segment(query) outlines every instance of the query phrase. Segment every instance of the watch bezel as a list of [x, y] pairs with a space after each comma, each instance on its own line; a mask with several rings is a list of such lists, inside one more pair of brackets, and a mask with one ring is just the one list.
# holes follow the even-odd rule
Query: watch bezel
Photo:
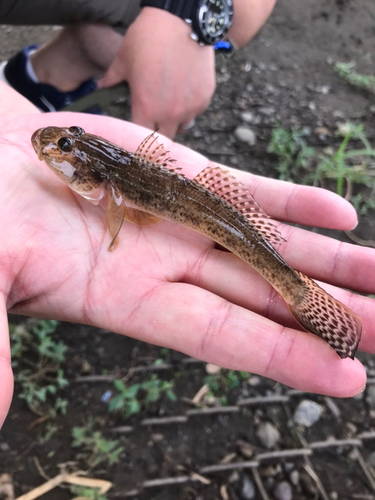
[[[214, 0], [199, 0], [194, 18], [192, 19], [193, 39], [195, 34], [198, 42], [208, 45], [214, 45], [219, 41], [223, 40], [233, 23], [233, 0]], [[221, 30], [214, 35], [208, 32], [205, 25], [207, 21], [206, 16], [210, 9], [209, 8], [210, 4], [216, 3], [217, 1], [226, 8], [221, 10], [226, 14], [226, 18]]]

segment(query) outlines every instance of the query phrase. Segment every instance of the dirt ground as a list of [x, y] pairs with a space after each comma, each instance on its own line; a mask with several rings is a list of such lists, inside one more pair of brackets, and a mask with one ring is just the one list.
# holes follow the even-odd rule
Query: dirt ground
[[[60, 473], [63, 463], [67, 470], [88, 469], [77, 457], [77, 450], [71, 447], [72, 428], [93, 418], [97, 429], [110, 439], [117, 439], [124, 448], [119, 462], [111, 466], [105, 464], [89, 470], [89, 476], [114, 482], [106, 498], [173, 499], [263, 499], [375, 499], [375, 478], [372, 474], [375, 463], [375, 393], [373, 383], [375, 364], [371, 356], [361, 356], [369, 372], [369, 384], [365, 394], [350, 400], [339, 400], [298, 393], [271, 381], [254, 375], [239, 381], [232, 389], [222, 387], [221, 402], [202, 399], [199, 406], [190, 402], [206, 381], [207, 373], [204, 364], [181, 355], [107, 332], [77, 325], [60, 324], [55, 335], [68, 346], [67, 359], [62, 365], [69, 384], [61, 393], [68, 401], [67, 416], [58, 416], [54, 422], [57, 432], [43, 444], [47, 422], [35, 425], [37, 418], [17, 396], [18, 385], [9, 417], [0, 433], [0, 473], [10, 473], [17, 497]], [[278, 177], [275, 156], [267, 152], [273, 129], [279, 124], [304, 129], [306, 142], [321, 152], [328, 147], [337, 148], [342, 140], [334, 134], [346, 120], [363, 123], [370, 142], [375, 143], [374, 94], [351, 86], [340, 78], [334, 70], [334, 63], [355, 61], [358, 73], [373, 74], [375, 47], [375, 2], [371, 0], [279, 0], [269, 22], [250, 45], [237, 53], [218, 70], [218, 87], [210, 108], [198, 119], [194, 128], [177, 140], [216, 161], [260, 175]], [[131, 370], [131, 384], [145, 381], [153, 372], [163, 380], [174, 380], [175, 402], [164, 398], [129, 420], [108, 411], [108, 403], [102, 400], [106, 391], [114, 391], [110, 376], [123, 377]], [[4, 60], [24, 45], [48, 40], [56, 27], [2, 27], [0, 31], [0, 60]], [[297, 408], [304, 399], [317, 403], [323, 412], [312, 427], [298, 427], [292, 422]], [[371, 210], [362, 218], [354, 235], [369, 241], [375, 240], [375, 219]], [[242, 124], [252, 129], [256, 143], [252, 146], [237, 139], [235, 131]], [[280, 434], [269, 450], [258, 432], [264, 423], [270, 424], [269, 433]], [[73, 497], [67, 488], [57, 488], [40, 498], [62, 500]], [[107, 111], [115, 116], [128, 117], [126, 103], [111, 105]], [[349, 241], [347, 235], [329, 232], [338, 238]], [[216, 410], [200, 411], [202, 406]], [[87, 376], [102, 376], [94, 381]], [[179, 417], [165, 422], [164, 417]]]

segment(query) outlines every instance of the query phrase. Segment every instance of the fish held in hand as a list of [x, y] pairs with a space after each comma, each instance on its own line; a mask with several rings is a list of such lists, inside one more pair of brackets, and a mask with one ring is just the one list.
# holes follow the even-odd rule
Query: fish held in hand
[[273, 246], [284, 241], [276, 226], [257, 204], [248, 190], [230, 174], [219, 167], [207, 167], [192, 180], [185, 177], [176, 161], [172, 160], [153, 132], [142, 142], [134, 154], [100, 137], [85, 133], [82, 128], [74, 126], [69, 128], [49, 127], [37, 130], [32, 136], [32, 144], [40, 160], [44, 161], [71, 189], [94, 204], [108, 195], [106, 222], [111, 238], [109, 251], [113, 251], [119, 243], [119, 233], [125, 219], [140, 226], [149, 226], [165, 219], [182, 225], [200, 233], [226, 248], [246, 262], [262, 275], [284, 299], [297, 322], [306, 330], [324, 339], [343, 358], [349, 357], [353, 359], [360, 339], [362, 327], [361, 320], [353, 311], [335, 299], [304, 274], [291, 268]]

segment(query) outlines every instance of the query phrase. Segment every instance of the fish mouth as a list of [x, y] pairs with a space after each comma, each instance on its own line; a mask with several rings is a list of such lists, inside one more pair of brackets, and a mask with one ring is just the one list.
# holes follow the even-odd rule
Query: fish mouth
[[40, 161], [41, 160], [42, 162], [43, 158], [41, 143], [41, 139], [40, 141], [41, 132], [45, 129], [38, 129], [32, 134], [31, 141], [33, 147]]

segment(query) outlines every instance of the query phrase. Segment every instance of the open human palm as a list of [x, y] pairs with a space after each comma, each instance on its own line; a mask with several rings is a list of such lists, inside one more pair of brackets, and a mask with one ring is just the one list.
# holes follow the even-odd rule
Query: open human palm
[[[336, 396], [353, 396], [365, 387], [365, 370], [358, 360], [342, 359], [322, 340], [299, 329], [281, 298], [255, 271], [235, 256], [216, 247], [213, 242], [183, 227], [164, 221], [153, 227], [141, 228], [124, 221], [118, 248], [110, 254], [107, 249], [111, 239], [105, 225], [104, 206], [95, 206], [75, 194], [38, 159], [30, 143], [31, 134], [38, 128], [50, 125], [63, 126], [78, 125], [133, 152], [147, 134], [147, 130], [132, 124], [110, 118], [71, 113], [39, 114], [27, 103], [10, 92], [14, 106], [3, 105], [0, 123], [1, 178], [0, 187], [0, 255], [1, 289], [0, 314], [0, 424], [4, 419], [10, 403], [12, 384], [6, 311], [22, 314], [90, 324], [178, 350], [224, 367], [258, 373], [300, 389]], [[363, 319], [363, 333], [360, 348], [371, 352], [375, 346], [375, 324], [372, 312], [374, 300], [339, 288], [374, 294], [375, 254], [373, 250], [350, 245], [288, 225], [282, 225], [281, 230], [287, 242], [277, 248], [289, 264], [313, 278], [329, 284], [323, 286], [333, 295], [354, 310]], [[356, 214], [347, 202], [327, 191], [285, 183], [238, 172], [236, 176], [247, 186], [264, 209], [275, 219], [302, 224], [350, 230], [356, 223]], [[193, 177], [208, 165], [207, 159], [188, 149], [165, 139], [165, 143], [188, 177]]]

